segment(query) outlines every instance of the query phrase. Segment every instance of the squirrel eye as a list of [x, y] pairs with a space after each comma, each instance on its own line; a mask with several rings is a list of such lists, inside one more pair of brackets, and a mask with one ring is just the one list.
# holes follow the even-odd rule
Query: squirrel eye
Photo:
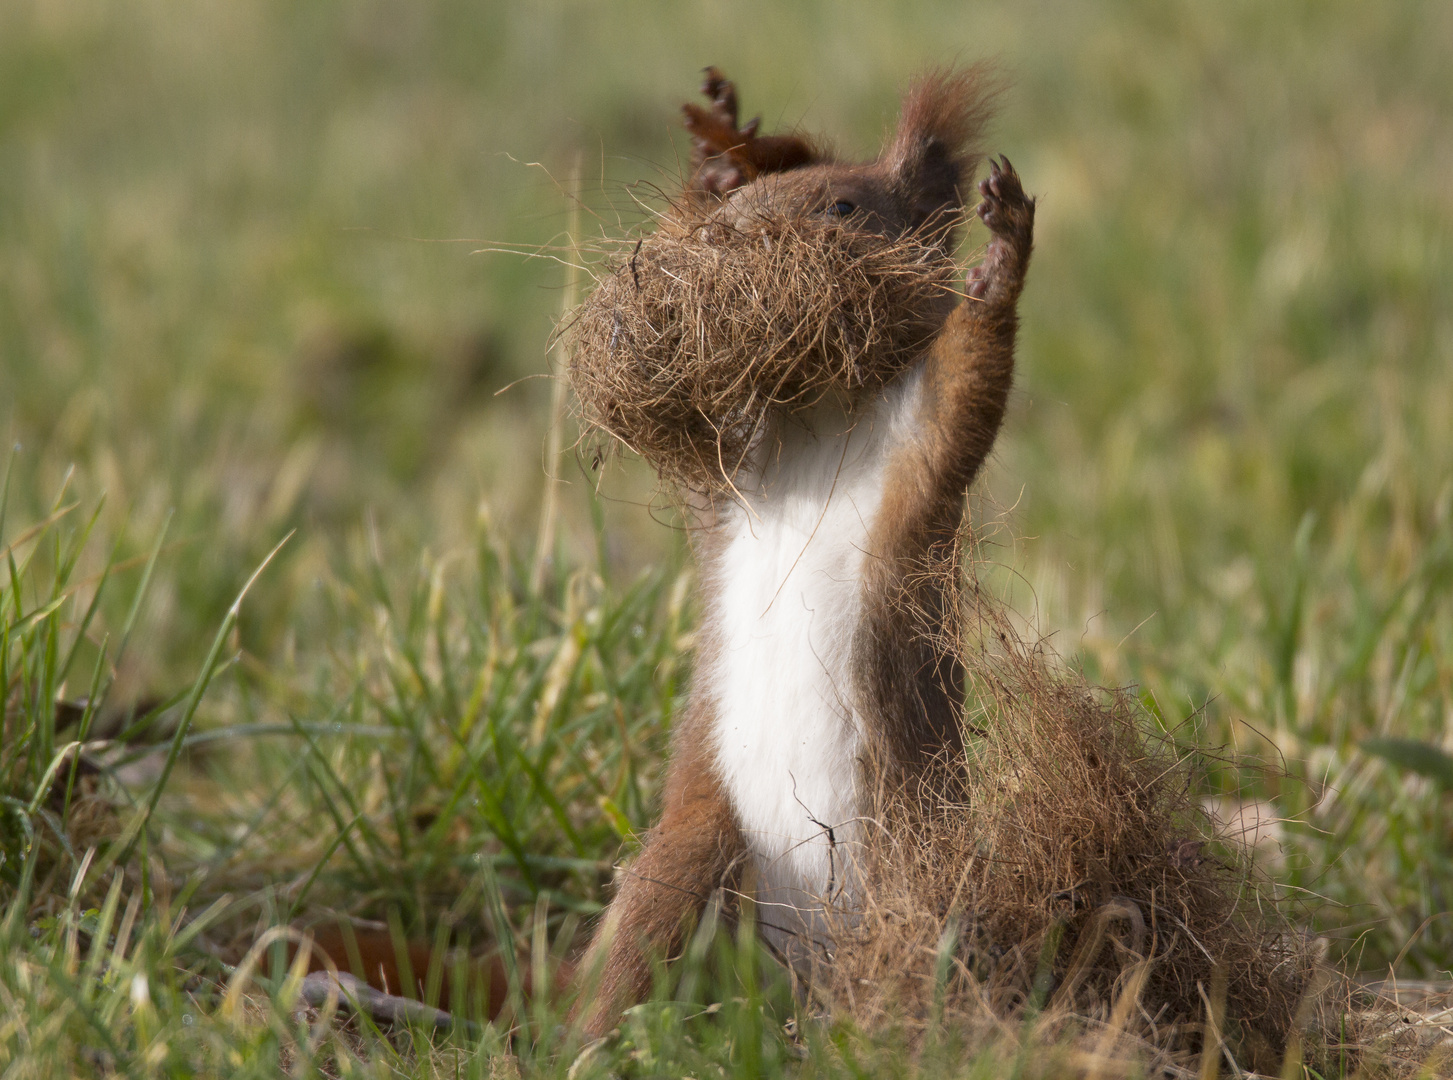
[[846, 216], [852, 213], [856, 208], [855, 204], [845, 200], [839, 200], [827, 208], [826, 212], [829, 216], [842, 217]]

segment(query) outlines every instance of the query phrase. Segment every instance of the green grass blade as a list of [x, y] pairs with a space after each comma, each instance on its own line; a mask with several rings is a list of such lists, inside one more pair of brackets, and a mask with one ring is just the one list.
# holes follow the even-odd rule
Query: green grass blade
[[1432, 780], [1444, 791], [1453, 791], [1453, 756], [1434, 745], [1415, 740], [1396, 738], [1377, 738], [1363, 741], [1359, 746], [1363, 751], [1378, 757], [1404, 770]]
[[144, 823], [150, 820], [182, 751], [183, 744], [200, 702], [220, 664], [223, 650], [237, 620], [242, 602], [254, 584], [293, 534], [289, 532], [272, 550], [257, 567], [236, 596], [215, 636], [206, 658], [188, 696], [169, 747], [167, 756], [160, 774], [155, 783], [142, 815]]

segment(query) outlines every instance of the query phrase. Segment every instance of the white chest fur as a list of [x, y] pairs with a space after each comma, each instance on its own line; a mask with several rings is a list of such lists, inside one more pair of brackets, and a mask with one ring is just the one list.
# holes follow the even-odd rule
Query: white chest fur
[[793, 935], [813, 925], [812, 910], [852, 886], [851, 849], [861, 808], [859, 766], [863, 723], [855, 707], [852, 648], [861, 610], [864, 550], [883, 500], [885, 477], [894, 448], [911, 435], [922, 380], [916, 367], [889, 386], [872, 409], [856, 412], [850, 422], [839, 412], [822, 411], [783, 433], [781, 444], [745, 492], [747, 506], [733, 506], [723, 521], [713, 605], [706, 618], [719, 636], [714, 659], [701, 675], [714, 706], [716, 763], [758, 867], [760, 916], [764, 929], [776, 924]]

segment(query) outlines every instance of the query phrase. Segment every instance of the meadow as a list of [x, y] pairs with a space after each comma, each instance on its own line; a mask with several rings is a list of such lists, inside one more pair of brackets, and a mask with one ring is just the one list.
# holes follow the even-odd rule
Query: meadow
[[[18, 0], [0, 6], [0, 433], [7, 438], [0, 523], [0, 1068], [8, 1075], [562, 1075], [1078, 1075], [1066, 1048], [1008, 1036], [992, 1045], [937, 1044], [919, 1060], [842, 1025], [798, 1023], [789, 989], [748, 937], [719, 939], [701, 977], [669, 977], [610, 1047], [581, 1062], [548, 1006], [520, 1012], [521, 1031], [381, 1032], [300, 1010], [285, 965], [239, 961], [268, 928], [341, 913], [439, 942], [511, 937], [543, 967], [582, 938], [636, 832], [650, 826], [668, 731], [690, 680], [691, 564], [677, 520], [640, 465], [617, 460], [599, 481], [584, 453], [550, 453], [552, 329], [561, 312], [574, 201], [584, 238], [636, 228], [682, 173], [678, 110], [710, 63], [737, 79], [747, 116], [829, 134], [845, 155], [874, 153], [906, 77], [927, 65], [996, 56], [1011, 80], [992, 139], [1042, 199], [1012, 407], [993, 461], [971, 499], [997, 592], [1068, 662], [1105, 685], [1134, 687], [1148, 722], [1198, 759], [1204, 799], [1256, 831], [1259, 864], [1348, 971], [1438, 979], [1453, 961], [1453, 320], [1453, 8], [1445, 3], [1142, 3], [709, 4], [362, 0], [308, 5]], [[88, 742], [85, 769], [63, 747]]]

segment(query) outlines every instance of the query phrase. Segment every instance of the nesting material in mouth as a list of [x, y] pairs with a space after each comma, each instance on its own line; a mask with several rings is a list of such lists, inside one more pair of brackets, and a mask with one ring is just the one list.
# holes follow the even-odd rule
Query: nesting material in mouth
[[709, 493], [729, 488], [776, 411], [796, 412], [834, 395], [851, 409], [862, 393], [881, 387], [919, 357], [961, 295], [959, 268], [943, 249], [925, 236], [887, 237], [823, 215], [763, 213], [735, 225], [714, 217], [685, 221], [673, 217], [609, 261], [596, 289], [562, 329], [571, 347], [570, 377], [586, 431], [616, 440], [651, 462], [665, 483]]

